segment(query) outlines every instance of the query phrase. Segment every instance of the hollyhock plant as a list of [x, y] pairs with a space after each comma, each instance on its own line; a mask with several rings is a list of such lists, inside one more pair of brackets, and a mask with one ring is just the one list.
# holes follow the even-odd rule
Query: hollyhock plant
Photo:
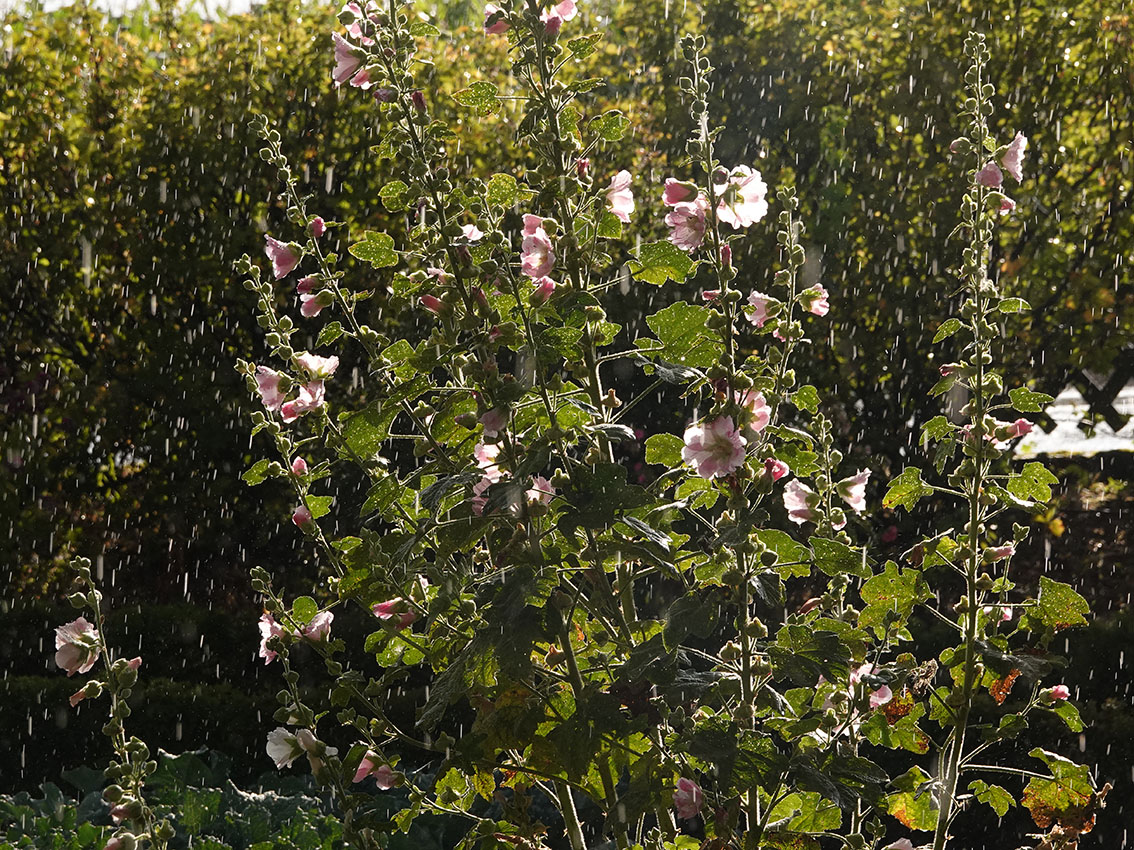
[[266, 749], [267, 753], [272, 759], [279, 770], [289, 766], [305, 752], [296, 735], [292, 733], [285, 727], [278, 727], [268, 734]]
[[1004, 169], [1018, 183], [1022, 181], [1022, 165], [1028, 142], [1026, 136], [1018, 132], [1008, 146], [1001, 160]]
[[280, 241], [265, 234], [265, 253], [272, 263], [273, 273], [277, 280], [287, 276], [298, 264], [301, 257], [301, 252], [298, 246]]
[[542, 306], [548, 302], [555, 291], [556, 287], [556, 282], [547, 276], [534, 281], [535, 286], [529, 298], [529, 304], [533, 307], [538, 307]]
[[624, 223], [629, 223], [631, 214], [635, 211], [635, 200], [630, 186], [632, 178], [630, 172], [626, 170], [622, 170], [615, 175], [606, 191], [606, 196], [608, 208], [613, 215]]
[[67, 671], [68, 678], [77, 673], [87, 673], [97, 661], [100, 647], [99, 635], [93, 624], [81, 616], [75, 620], [56, 628], [55, 641], [56, 652], [55, 661], [58, 667]]
[[484, 476], [493, 483], [499, 482], [505, 473], [497, 461], [500, 451], [499, 445], [492, 443], [487, 444], [481, 441], [474, 448], [474, 456]]
[[671, 229], [668, 239], [673, 244], [684, 251], [691, 252], [699, 248], [704, 239], [706, 227], [707, 199], [702, 195], [693, 202], [678, 202], [665, 217], [665, 222]]
[[994, 163], [990, 161], [983, 166], [977, 173], [976, 177], [976, 181], [983, 186], [994, 189], [998, 189], [1002, 186], [1003, 180], [1003, 175], [999, 167]]
[[329, 611], [322, 611], [314, 616], [301, 630], [303, 636], [313, 641], [320, 642], [328, 639], [330, 634], [331, 627], [334, 616], [333, 612]]
[[768, 188], [760, 173], [747, 166], [738, 166], [727, 174], [727, 179], [719, 183], [714, 182], [714, 189], [718, 197], [717, 216], [724, 223], [736, 229], [747, 228], [767, 215], [768, 207], [766, 197]]
[[553, 35], [558, 34], [563, 23], [574, 19], [577, 13], [577, 7], [574, 0], [563, 0], [542, 12], [541, 19], [545, 24], [546, 33]]
[[855, 475], [841, 480], [836, 485], [836, 493], [857, 513], [861, 513], [866, 509], [865, 498], [865, 488], [871, 476], [871, 470], [859, 470]]
[[772, 297], [763, 293], [754, 290], [748, 297], [748, 302], [753, 309], [746, 311], [746, 315], [749, 321], [753, 323], [758, 328], [762, 328], [771, 317], [769, 313], [769, 306], [779, 302]]
[[361, 782], [369, 776], [373, 776], [376, 784], [379, 789], [384, 791], [392, 789], [397, 783], [397, 774], [389, 764], [380, 763], [380, 757], [373, 750], [368, 750], [359, 764], [352, 781], [356, 783]]
[[1069, 687], [1063, 684], [1059, 684], [1050, 688], [1047, 692], [1048, 698], [1052, 701], [1060, 701], [1069, 699], [1070, 693]]
[[[891, 701], [894, 696], [889, 686], [883, 685], [869, 693], [869, 704], [872, 709], [877, 708]], [[859, 684], [865, 676], [873, 675], [876, 671], [874, 664], [866, 663], [851, 671], [849, 680], [852, 687]]]
[[506, 427], [508, 419], [508, 414], [506, 410], [497, 408], [488, 411], [478, 419], [484, 430], [485, 437], [495, 437]]
[[523, 217], [524, 224], [521, 253], [522, 270], [524, 274], [535, 280], [547, 277], [554, 267], [556, 255], [550, 238], [544, 230], [542, 217], [526, 213]]
[[817, 316], [822, 317], [827, 315], [830, 309], [830, 305], [828, 299], [829, 294], [825, 288], [821, 285], [816, 285], [800, 293], [800, 302], [807, 311]]
[[797, 480], [793, 480], [786, 485], [783, 496], [784, 507], [788, 512], [788, 518], [793, 522], [801, 525], [809, 521], [814, 521], [818, 515], [817, 509], [820, 501], [819, 495], [808, 487]]
[[285, 394], [280, 391], [280, 381], [285, 376], [281, 373], [264, 366], [257, 366], [256, 374], [257, 391], [265, 407], [270, 411], [277, 411], [284, 402]]
[[679, 818], [686, 820], [696, 817], [700, 812], [704, 804], [704, 795], [702, 790], [696, 782], [684, 777], [678, 779], [673, 797], [674, 807]]
[[335, 67], [332, 74], [335, 85], [338, 87], [354, 78], [361, 68], [365, 60], [365, 53], [361, 50], [352, 45], [337, 33], [332, 33], [332, 37], [334, 48]]
[[306, 474], [308, 470], [308, 466], [305, 460], [301, 457], [296, 457], [291, 466], [291, 471], [296, 475], [301, 476]]
[[462, 235], [468, 242], [473, 243], [478, 242], [484, 237], [484, 233], [474, 224], [467, 224], [462, 227]]
[[771, 417], [771, 409], [767, 402], [763, 393], [752, 389], [749, 389], [735, 393], [735, 401], [749, 412], [749, 416], [746, 427], [756, 432], [760, 432], [769, 424]]
[[278, 623], [270, 613], [264, 612], [258, 623], [261, 636], [259, 651], [259, 657], [264, 658], [265, 665], [269, 664], [277, 657], [277, 653], [267, 647], [268, 641], [272, 638], [279, 637], [285, 634], [286, 630]]
[[320, 216], [315, 216], [309, 223], [309, 229], [312, 236], [317, 239], [321, 237], [326, 232], [326, 226], [324, 221]]
[[664, 185], [662, 198], [665, 205], [672, 207], [682, 203], [687, 203], [695, 201], [701, 193], [699, 188], [695, 184], [673, 178], [666, 178]]
[[299, 528], [304, 529], [308, 527], [313, 521], [313, 517], [309, 509], [304, 505], [299, 505], [294, 510], [292, 516], [293, 523]]
[[339, 365], [340, 359], [336, 356], [324, 357], [304, 351], [297, 355], [296, 359], [309, 373], [313, 379], [320, 381], [333, 376]]
[[782, 478], [790, 472], [790, 468], [784, 461], [774, 458], [769, 458], [765, 460], [764, 468], [766, 476], [770, 477], [773, 482], [777, 481]]
[[732, 417], [723, 416], [706, 423], [701, 423], [690, 427], [685, 431], [682, 458], [701, 478], [712, 479], [727, 476], [744, 463], [746, 441], [734, 424]]
[[281, 405], [280, 411], [283, 421], [289, 423], [294, 421], [303, 415], [322, 406], [325, 401], [325, 388], [322, 380], [310, 381], [301, 387], [297, 398]]
[[549, 505], [556, 494], [556, 489], [547, 478], [541, 476], [537, 476], [533, 478], [531, 486], [526, 493], [526, 499], [529, 504], [540, 504]]

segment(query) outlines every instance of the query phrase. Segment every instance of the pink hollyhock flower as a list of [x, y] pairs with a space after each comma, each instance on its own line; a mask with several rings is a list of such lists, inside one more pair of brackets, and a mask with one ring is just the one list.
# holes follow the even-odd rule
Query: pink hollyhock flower
[[1009, 434], [1009, 438], [1021, 437], [1025, 436], [1034, 430], [1034, 425], [1028, 420], [1023, 418], [1019, 418], [1008, 426]]
[[731, 246], [727, 244], [723, 244], [720, 248], [720, 259], [722, 267], [727, 268], [731, 268], [732, 264], [732, 251]]
[[898, 529], [896, 525], [890, 525], [884, 530], [880, 536], [881, 541], [885, 543], [893, 543], [898, 537]]
[[125, 820], [129, 819], [130, 815], [130, 807], [124, 803], [119, 803], [112, 806], [108, 814], [115, 825], [119, 825]]
[[317, 275], [309, 275], [300, 279], [296, 286], [296, 292], [300, 295], [308, 295], [314, 292], [319, 279]]
[[720, 297], [720, 290], [705, 290], [700, 294], [703, 300], [709, 303], [715, 302]]
[[1010, 213], [1015, 210], [1017, 205], [1015, 201], [1007, 196], [1003, 196], [1000, 203], [999, 213], [1003, 214]]
[[493, 4], [489, 3], [485, 5], [485, 15], [484, 30], [486, 35], [490, 35], [501, 34], [507, 31], [510, 27], [505, 15], [501, 14], [494, 22], [490, 23], [495, 15], [502, 10]]
[[768, 206], [766, 199], [767, 187], [760, 173], [747, 166], [737, 166], [728, 176], [727, 182], [713, 185], [719, 199], [717, 215], [720, 220], [736, 229], [747, 227], [763, 218], [767, 214]]
[[526, 491], [526, 499], [529, 504], [541, 503], [545, 505], [550, 504], [551, 500], [556, 494], [556, 490], [547, 478], [540, 476], [535, 476], [532, 480], [532, 487]]
[[416, 612], [406, 610], [406, 604], [403, 598], [399, 597], [388, 601], [374, 604], [371, 609], [376, 617], [384, 621], [393, 621], [398, 628], [405, 628], [414, 622], [417, 618]]
[[1012, 619], [1013, 613], [1013, 609], [1009, 606], [983, 606], [982, 613], [989, 617], [999, 615], [999, 622], [1006, 622]]
[[462, 226], [462, 233], [465, 239], [470, 242], [477, 242], [483, 238], [484, 234], [475, 224], [470, 224]]
[[265, 665], [269, 664], [277, 657], [277, 653], [267, 647], [268, 639], [284, 635], [286, 631], [280, 624], [276, 622], [270, 613], [264, 612], [261, 617], [258, 624], [261, 635], [261, 641], [258, 655], [265, 659]]
[[548, 34], [557, 35], [563, 22], [571, 20], [577, 15], [577, 8], [574, 0], [564, 0], [541, 13], [541, 19], [545, 24], [545, 29]]
[[857, 513], [862, 513], [865, 509], [865, 487], [871, 475], [871, 470], [859, 470], [855, 475], [839, 481], [836, 485], [836, 493]]
[[316, 294], [306, 293], [300, 294], [301, 310], [301, 314], [305, 317], [310, 318], [318, 316], [324, 308], [331, 303], [332, 297], [329, 292], [323, 292]]
[[909, 838], [901, 838], [882, 849], [885, 850], [916, 850]]
[[396, 94], [395, 90], [385, 87], [382, 87], [375, 89], [373, 95], [376, 101], [380, 103], [390, 103], [394, 101]]
[[771, 477], [772, 481], [775, 482], [789, 473], [790, 469], [786, 463], [776, 458], [769, 458], [765, 460], [765, 475]]
[[1049, 698], [1053, 701], [1066, 700], [1070, 697], [1070, 690], [1066, 685], [1060, 684], [1049, 689], [1048, 694]]
[[976, 175], [976, 181], [980, 184], [988, 188], [999, 189], [1002, 185], [1003, 179], [1003, 175], [999, 167], [994, 163], [990, 161], [984, 165]]
[[315, 615], [308, 624], [302, 628], [302, 635], [307, 638], [313, 641], [318, 642], [325, 640], [329, 637], [331, 627], [334, 616], [332, 611], [324, 611]]
[[[340, 23], [343, 23], [348, 34], [357, 39], [363, 44], [369, 45], [374, 43], [373, 39], [363, 36], [361, 27], [358, 21], [363, 18], [364, 14], [360, 4], [355, 2], [347, 2], [340, 11], [339, 16]], [[368, 9], [374, 10], [374, 3], [367, 3]], [[377, 23], [372, 15], [370, 21]]]
[[821, 285], [816, 285], [800, 293], [800, 300], [805, 309], [815, 315], [822, 317], [828, 314], [830, 307], [827, 290]]
[[440, 316], [448, 312], [448, 304], [435, 296], [431, 295], [424, 295], [419, 298], [419, 302], [423, 308], [435, 315]]
[[783, 502], [789, 518], [793, 522], [801, 525], [806, 522], [815, 520], [817, 516], [817, 509], [819, 502], [819, 495], [796, 479], [787, 484], [784, 490]]
[[58, 667], [67, 671], [68, 678], [75, 673], [86, 673], [93, 667], [98, 658], [98, 651], [100, 646], [99, 635], [93, 624], [81, 616], [75, 620], [56, 628], [55, 641], [56, 652], [55, 661]]
[[579, 158], [575, 164], [577, 176], [581, 179], [587, 178], [590, 167], [590, 162], [589, 158]]
[[554, 266], [555, 254], [551, 240], [542, 227], [542, 218], [531, 214], [525, 214], [523, 236], [521, 248], [522, 272], [531, 278], [537, 280], [548, 276]]
[[322, 380], [309, 382], [300, 388], [299, 398], [285, 403], [279, 408], [284, 422], [290, 423], [306, 413], [321, 407], [325, 400], [325, 388]]
[[321, 217], [317, 216], [312, 218], [309, 224], [310, 231], [313, 237], [317, 239], [321, 237], [325, 232], [326, 228], [324, 220]]
[[770, 317], [768, 310], [769, 305], [776, 302], [778, 300], [767, 295], [757, 291], [753, 291], [748, 298], [748, 302], [754, 309], [746, 313], [748, 320], [759, 328], [763, 327]]
[[352, 781], [355, 783], [363, 781], [367, 776], [373, 776], [379, 789], [384, 791], [393, 788], [397, 783], [397, 773], [387, 764], [379, 764], [379, 756], [369, 749], [361, 761]]
[[[892, 691], [888, 686], [884, 685], [870, 693], [870, 708], [877, 708], [891, 701], [893, 697]], [[871, 675], [875, 672], [875, 666], [867, 662], [856, 669], [851, 671], [850, 676], [850, 684], [853, 686], [858, 684], [864, 676]]]
[[708, 479], [725, 477], [744, 463], [746, 440], [735, 426], [732, 417], [724, 416], [707, 423], [696, 424], [687, 429], [684, 436], [683, 460], [690, 465], [699, 476]]
[[277, 240], [270, 236], [265, 235], [266, 244], [265, 253], [272, 263], [274, 276], [278, 280], [288, 275], [296, 266], [301, 258], [297, 247]]
[[986, 550], [986, 557], [988, 561], [995, 562], [1009, 558], [1015, 553], [1015, 546], [1012, 542], [1005, 545], [997, 547], [993, 547]]
[[69, 703], [72, 708], [85, 699], [90, 698], [96, 698], [102, 694], [102, 685], [99, 681], [92, 680], [87, 683], [80, 689], [69, 697]]
[[691, 253], [703, 243], [706, 226], [707, 199], [701, 194], [694, 202], [683, 202], [675, 204], [665, 218], [665, 222], [671, 229], [668, 240], [681, 249]]
[[124, 850], [124, 842], [122, 837], [117, 836], [113, 837], [104, 845], [103, 850]]
[[663, 201], [665, 205], [673, 207], [681, 203], [687, 203], [695, 201], [700, 194], [700, 190], [695, 184], [670, 178], [666, 178], [663, 191]]
[[470, 502], [472, 512], [477, 516], [482, 516], [487, 502], [487, 498], [484, 494], [487, 489], [495, 482], [490, 478], [485, 476], [478, 482], [472, 488], [473, 495]]
[[296, 457], [291, 465], [291, 471], [296, 475], [305, 475], [308, 470], [308, 466], [305, 460], [301, 457]]
[[365, 57], [364, 52], [352, 45], [337, 33], [332, 33], [332, 37], [334, 48], [335, 67], [333, 71], [333, 79], [336, 87], [352, 79], [360, 69], [363, 64]]
[[339, 366], [339, 360], [337, 356], [324, 357], [304, 351], [297, 355], [296, 359], [311, 375], [312, 379], [321, 381], [332, 376]]
[[1023, 158], [1027, 148], [1028, 140], [1023, 134], [1018, 132], [1010, 143], [1002, 158], [1001, 162], [1004, 168], [1018, 183], [1022, 181], [1022, 166]]
[[499, 408], [494, 408], [481, 416], [479, 420], [483, 426], [485, 436], [495, 436], [506, 427], [508, 419], [508, 415], [506, 410]]
[[735, 393], [734, 398], [738, 404], [749, 411], [750, 417], [747, 427], [757, 432], [762, 431], [769, 423], [771, 415], [771, 408], [767, 403], [763, 393], [749, 389]]
[[700, 812], [704, 803], [704, 796], [702, 790], [697, 783], [690, 779], [683, 777], [678, 779], [673, 797], [674, 807], [679, 818], [687, 820], [696, 817]]
[[411, 103], [418, 112], [425, 113], [427, 108], [425, 98], [423, 92], [419, 90], [415, 90], [411, 95]]
[[293, 512], [292, 517], [293, 524], [302, 529], [310, 525], [313, 521], [313, 517], [309, 509], [304, 505], [298, 505]]
[[529, 304], [533, 307], [540, 307], [547, 303], [554, 292], [556, 287], [556, 282], [549, 277], [543, 277], [534, 281], [535, 287], [529, 299]]
[[284, 727], [279, 727], [268, 734], [266, 751], [275, 763], [278, 769], [288, 767], [305, 752], [296, 736]]
[[632, 177], [628, 170], [622, 170], [615, 175], [606, 191], [607, 202], [610, 210], [621, 222], [630, 223], [630, 215], [635, 211], [635, 200], [630, 186]]
[[474, 456], [485, 477], [493, 483], [500, 481], [504, 473], [497, 461], [500, 450], [499, 444], [485, 444], [482, 440], [474, 448]]
[[285, 397], [279, 389], [279, 384], [283, 374], [264, 366], [258, 366], [256, 374], [257, 390], [265, 407], [271, 412], [279, 409]]

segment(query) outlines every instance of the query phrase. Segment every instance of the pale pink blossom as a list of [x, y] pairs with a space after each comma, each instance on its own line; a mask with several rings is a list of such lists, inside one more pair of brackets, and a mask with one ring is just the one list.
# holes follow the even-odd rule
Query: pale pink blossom
[[711, 303], [715, 302], [720, 296], [720, 290], [704, 290], [701, 294], [702, 300]]
[[1049, 689], [1048, 693], [1049, 697], [1052, 701], [1067, 700], [1070, 696], [1070, 689], [1064, 684], [1059, 684]]
[[1034, 425], [1028, 420], [1024, 418], [1019, 418], [1008, 426], [1008, 438], [1013, 438], [1026, 436], [1034, 429]]
[[499, 18], [493, 23], [488, 22], [501, 10], [493, 4], [489, 3], [485, 5], [485, 15], [484, 30], [486, 35], [502, 34], [508, 30], [510, 26], [505, 15], [501, 14]]
[[577, 7], [574, 0], [564, 0], [546, 10], [541, 15], [541, 19], [545, 24], [545, 29], [548, 34], [555, 35], [560, 31], [562, 23], [573, 19], [577, 13]]
[[[369, 45], [374, 43], [373, 39], [363, 35], [359, 20], [363, 18], [364, 14], [360, 4], [356, 2], [347, 2], [340, 11], [339, 18], [349, 35], [357, 39], [363, 44]], [[367, 3], [368, 10], [373, 10], [376, 6], [371, 2]], [[377, 23], [374, 17], [370, 16], [371, 22]]]
[[399, 628], [405, 628], [414, 622], [417, 618], [416, 613], [407, 609], [407, 605], [404, 599], [399, 597], [391, 600], [374, 604], [371, 609], [374, 615], [379, 619], [385, 621], [392, 621]]
[[481, 416], [479, 420], [483, 427], [485, 436], [495, 436], [506, 427], [508, 419], [508, 415], [507, 411], [501, 408], [494, 408]]
[[484, 234], [475, 224], [467, 224], [462, 227], [462, 234], [467, 241], [472, 242], [477, 242], [483, 238]]
[[119, 803], [112, 806], [109, 812], [109, 816], [114, 824], [117, 825], [130, 818], [130, 806], [124, 803]]
[[700, 812], [704, 803], [704, 796], [702, 790], [697, 783], [690, 779], [683, 777], [678, 779], [673, 797], [674, 807], [679, 818], [687, 820], [696, 817]]
[[296, 246], [277, 240], [265, 234], [265, 254], [272, 261], [273, 273], [276, 279], [280, 279], [288, 275], [296, 266], [300, 259], [300, 253]]
[[1015, 201], [1009, 197], [1002, 195], [1000, 203], [999, 212], [1002, 214], [1010, 213], [1014, 211], [1017, 205]]
[[680, 203], [686, 203], [695, 201], [701, 192], [695, 184], [670, 178], [666, 178], [663, 191], [663, 202], [668, 206], [675, 206]]
[[524, 274], [533, 279], [537, 280], [548, 276], [554, 266], [556, 255], [550, 238], [542, 227], [542, 218], [531, 214], [525, 214], [523, 236], [521, 248], [521, 267]]
[[336, 88], [354, 77], [364, 63], [365, 53], [352, 45], [337, 33], [332, 33], [334, 48], [335, 67], [333, 71], [333, 78]]
[[301, 295], [307, 295], [314, 292], [319, 280], [318, 275], [309, 275], [302, 278], [297, 282], [296, 289], [297, 294]]
[[999, 622], [1006, 622], [1012, 619], [1013, 613], [1013, 609], [1009, 606], [984, 606], [981, 612], [988, 617], [999, 616]]
[[736, 392], [734, 396], [736, 403], [748, 410], [750, 416], [747, 427], [757, 432], [761, 431], [769, 424], [771, 416], [771, 410], [762, 392], [750, 389]]
[[127, 664], [131, 669], [135, 671], [139, 670], [142, 663], [142, 658], [139, 656], [137, 656], [127, 662]]
[[718, 197], [717, 215], [720, 220], [736, 229], [747, 227], [763, 218], [767, 214], [768, 206], [766, 198], [768, 188], [760, 173], [747, 166], [738, 166], [729, 173], [727, 182], [713, 185]]
[[473, 496], [470, 500], [471, 511], [477, 516], [482, 516], [485, 507], [487, 503], [487, 497], [483, 494], [495, 482], [490, 478], [485, 476], [472, 487]]
[[1003, 179], [1003, 175], [999, 167], [994, 163], [989, 161], [976, 173], [976, 182], [988, 188], [999, 189], [1002, 185]]
[[349, 84], [353, 87], [357, 87], [365, 91], [369, 89], [373, 84], [369, 74], [369, 69], [363, 68], [350, 78]]
[[435, 296], [431, 295], [422, 295], [419, 300], [420, 304], [428, 311], [438, 316], [442, 315], [448, 311], [448, 304]]
[[500, 481], [504, 474], [504, 470], [500, 466], [497, 460], [500, 452], [500, 447], [496, 444], [487, 444], [481, 441], [474, 448], [474, 456], [484, 476], [493, 483]]
[[326, 640], [329, 636], [332, 623], [334, 616], [332, 611], [322, 611], [314, 616], [302, 629], [302, 635], [312, 641], [319, 642]]
[[292, 520], [295, 525], [302, 529], [310, 525], [313, 521], [313, 516], [309, 509], [304, 505], [299, 505], [294, 510], [292, 516]]
[[300, 744], [297, 736], [284, 727], [279, 727], [268, 734], [266, 750], [279, 769], [290, 766], [295, 760], [304, 754], [304, 750]]
[[529, 304], [533, 307], [540, 307], [547, 303], [550, 299], [556, 288], [556, 282], [549, 277], [543, 277], [534, 281], [535, 286], [532, 293], [529, 297]]
[[340, 360], [337, 356], [324, 357], [304, 351], [297, 355], [296, 359], [310, 374], [313, 380], [323, 380], [332, 376], [338, 368]]
[[800, 293], [800, 300], [805, 309], [817, 316], [823, 317], [827, 315], [830, 309], [830, 305], [828, 299], [829, 294], [825, 288], [821, 285], [816, 285]]
[[325, 387], [322, 380], [309, 382], [301, 387], [297, 399], [285, 403], [279, 408], [284, 422], [291, 422], [303, 415], [322, 406], [325, 400]]
[[865, 487], [871, 475], [871, 470], [859, 470], [855, 475], [839, 481], [836, 485], [836, 493], [857, 513], [861, 513], [866, 509], [865, 498]]
[[270, 613], [264, 612], [258, 623], [261, 636], [260, 646], [258, 656], [264, 658], [265, 665], [272, 662], [278, 654], [267, 647], [269, 639], [282, 636], [288, 632], [278, 623]]
[[285, 396], [279, 389], [280, 380], [284, 377], [283, 374], [264, 366], [258, 366], [256, 373], [257, 391], [265, 407], [271, 412], [279, 409], [284, 400]]
[[424, 94], [421, 90], [416, 90], [411, 93], [411, 103], [418, 112], [423, 114], [427, 111], [427, 107]]
[[1028, 140], [1023, 134], [1018, 132], [1008, 146], [1002, 158], [1001, 162], [1004, 168], [1018, 183], [1022, 181], [1022, 166], [1023, 158], [1027, 148]]
[[532, 487], [526, 491], [526, 499], [529, 504], [533, 504], [540, 503], [545, 505], [550, 504], [552, 499], [556, 494], [556, 489], [545, 476], [535, 476], [532, 480]]
[[901, 838], [886, 846], [881, 850], [915, 850], [914, 846], [909, 838]]
[[688, 252], [694, 251], [702, 244], [707, 224], [706, 215], [708, 204], [704, 195], [699, 195], [695, 201], [676, 203], [665, 218], [665, 223], [672, 229], [667, 239], [679, 248]]
[[357, 769], [352, 781], [357, 784], [369, 776], [374, 776], [377, 786], [381, 790], [389, 790], [397, 784], [397, 774], [388, 764], [380, 763], [380, 756], [372, 750], [367, 750]]
[[998, 547], [991, 547], [986, 550], [985, 556], [988, 561], [995, 562], [1009, 558], [1015, 553], [1015, 546], [1012, 542]]
[[291, 464], [291, 471], [296, 475], [305, 475], [308, 470], [308, 466], [305, 460], [301, 457], [297, 456]]
[[[877, 708], [891, 701], [893, 697], [892, 690], [886, 685], [882, 685], [881, 687], [871, 692], [869, 699], [871, 709]], [[849, 679], [852, 686], [859, 684], [864, 676], [872, 675], [875, 671], [874, 665], [866, 663], [851, 671]]]
[[806, 522], [815, 520], [818, 515], [819, 495], [808, 487], [797, 480], [792, 480], [785, 486], [783, 500], [785, 508], [788, 512], [788, 518], [793, 522], [801, 525]]
[[75, 620], [56, 628], [55, 633], [55, 661], [58, 667], [67, 671], [68, 678], [75, 673], [87, 673], [97, 661], [100, 644], [98, 632], [92, 624], [81, 616]]
[[726, 243], [720, 246], [720, 259], [722, 267], [727, 268], [731, 268], [732, 264], [732, 250], [730, 245]]
[[301, 304], [301, 315], [308, 318], [316, 317], [324, 308], [330, 304], [333, 299], [329, 292], [314, 293], [303, 293], [299, 296]]
[[759, 291], [753, 291], [748, 298], [748, 303], [754, 308], [746, 313], [748, 320], [761, 329], [770, 317], [768, 307], [777, 300]]
[[609, 210], [622, 222], [629, 223], [631, 214], [635, 211], [635, 200], [630, 186], [632, 177], [629, 171], [623, 170], [615, 175], [606, 191], [606, 196]]
[[102, 686], [100, 682], [93, 680], [87, 683], [81, 688], [69, 697], [69, 703], [72, 708], [76, 706], [80, 702], [90, 697], [96, 697], [100, 695], [102, 691]]
[[765, 462], [765, 475], [769, 476], [774, 482], [787, 475], [790, 471], [789, 466], [781, 460], [774, 458], [768, 458]]
[[706, 423], [697, 424], [687, 429], [684, 436], [683, 460], [693, 468], [697, 475], [707, 479], [726, 477], [744, 463], [746, 440], [740, 433], [731, 417], [723, 416]]
[[103, 850], [124, 850], [124, 841], [122, 837], [114, 836], [104, 845]]
[[324, 220], [318, 216], [314, 216], [309, 223], [309, 230], [313, 237], [317, 239], [321, 237], [325, 232], [326, 228]]

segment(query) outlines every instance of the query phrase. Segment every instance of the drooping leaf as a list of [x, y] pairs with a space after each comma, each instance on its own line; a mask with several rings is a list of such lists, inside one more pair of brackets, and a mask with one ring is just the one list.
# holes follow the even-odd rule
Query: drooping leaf
[[939, 809], [934, 804], [933, 795], [930, 791], [931, 778], [923, 769], [915, 766], [894, 780], [893, 785], [899, 790], [886, 796], [885, 801], [885, 810], [908, 828], [917, 830], [930, 831], [935, 828]]
[[988, 804], [1001, 818], [1007, 813], [1008, 809], [1016, 805], [1016, 801], [1008, 791], [1001, 786], [989, 784], [981, 780], [975, 780], [970, 782], [968, 787], [979, 802]]
[[1028, 462], [1020, 472], [1010, 477], [1007, 486], [1007, 490], [1020, 499], [1047, 502], [1051, 499], [1051, 492], [1050, 485], [1058, 483], [1058, 479], [1040, 462]]
[[827, 575], [832, 576], [848, 574], [867, 579], [871, 573], [864, 549], [857, 549], [837, 540], [814, 536], [809, 539], [809, 544], [814, 554], [814, 564]]
[[629, 260], [628, 264], [634, 279], [661, 286], [669, 279], [679, 283], [684, 282], [698, 264], [685, 252], [668, 242], [655, 242], [642, 245], [637, 258]]
[[682, 453], [684, 446], [684, 440], [672, 434], [656, 434], [650, 436], [645, 443], [645, 458], [647, 463], [654, 464], [659, 464], [675, 469], [682, 466]]
[[499, 107], [499, 101], [497, 97], [497, 87], [492, 83], [485, 81], [477, 81], [467, 88], [455, 92], [452, 96], [461, 105], [473, 108], [478, 116], [486, 116], [495, 112]]
[[[646, 318], [648, 325], [662, 344], [660, 354], [668, 361], [682, 365], [703, 368], [710, 366], [718, 360], [723, 349], [720, 337], [707, 329], [706, 320], [710, 312], [706, 307], [678, 302]], [[639, 344], [652, 342], [639, 340]]]
[[954, 334], [961, 328], [962, 324], [958, 318], [950, 318], [941, 324], [933, 338], [932, 342], [935, 344], [948, 338]]
[[1027, 609], [1023, 622], [1023, 626], [1031, 628], [1038, 624], [1041, 629], [1045, 627], [1057, 631], [1066, 628], [1083, 626], [1087, 624], [1086, 615], [1090, 611], [1088, 602], [1068, 584], [1052, 580], [1045, 576], [1041, 576], [1039, 593], [1035, 605]]
[[890, 481], [888, 489], [883, 501], [883, 506], [891, 508], [899, 505], [910, 511], [920, 499], [933, 493], [933, 489], [923, 481], [919, 468], [907, 467], [895, 478]]
[[1023, 387], [1017, 387], [1008, 392], [1014, 409], [1021, 412], [1040, 412], [1048, 405], [1054, 401], [1054, 397], [1045, 393], [1035, 392]]
[[1035, 823], [1043, 830], [1053, 825], [1089, 832], [1093, 826], [1098, 800], [1091, 783], [1088, 766], [1077, 764], [1061, 756], [1037, 747], [1028, 754], [1044, 762], [1052, 773], [1051, 778], [1032, 777], [1025, 788], [1021, 804], [1029, 810]]

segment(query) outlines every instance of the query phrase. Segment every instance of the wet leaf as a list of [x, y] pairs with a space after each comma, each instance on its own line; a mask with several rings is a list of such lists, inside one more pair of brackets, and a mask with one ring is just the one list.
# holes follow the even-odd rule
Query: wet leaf
[[668, 242], [655, 242], [642, 245], [637, 258], [629, 260], [628, 264], [634, 278], [655, 285], [660, 286], [671, 280], [680, 283], [686, 279], [698, 265], [687, 253]]
[[474, 83], [469, 87], [458, 91], [453, 94], [453, 98], [460, 104], [464, 106], [472, 107], [478, 116], [486, 116], [495, 112], [499, 107], [499, 101], [497, 97], [497, 88], [494, 84], [484, 81], [479, 81]]

